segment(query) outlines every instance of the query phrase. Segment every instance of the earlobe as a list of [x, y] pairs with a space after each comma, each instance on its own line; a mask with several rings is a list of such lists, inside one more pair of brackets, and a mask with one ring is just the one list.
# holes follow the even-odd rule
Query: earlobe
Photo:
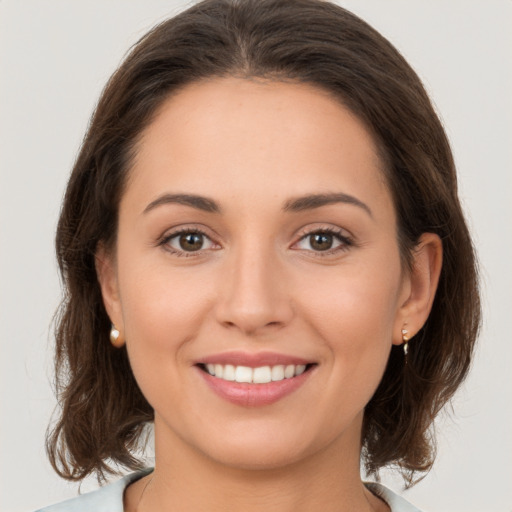
[[413, 253], [412, 267], [408, 279], [408, 287], [407, 296], [400, 307], [396, 328], [397, 334], [394, 338], [394, 344], [403, 344], [403, 329], [407, 329], [408, 340], [410, 339], [422, 328], [430, 313], [437, 289], [442, 266], [442, 242], [438, 235], [433, 233], [423, 233]]
[[98, 280], [101, 290], [103, 301], [106, 311], [112, 323], [112, 329], [110, 334], [110, 338], [113, 345], [118, 347], [124, 345], [124, 338], [121, 333], [124, 332], [121, 304], [119, 294], [116, 268], [114, 258], [111, 252], [107, 250], [101, 243], [96, 251], [95, 260], [96, 271]]

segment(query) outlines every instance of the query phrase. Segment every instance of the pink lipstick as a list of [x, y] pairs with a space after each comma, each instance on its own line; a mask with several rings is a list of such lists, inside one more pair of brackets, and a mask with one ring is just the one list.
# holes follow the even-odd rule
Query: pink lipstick
[[269, 352], [252, 353], [236, 352], [227, 352], [206, 357], [196, 363], [196, 367], [208, 386], [219, 396], [235, 404], [250, 407], [269, 405], [283, 398], [296, 390], [308, 380], [316, 364], [299, 357]]

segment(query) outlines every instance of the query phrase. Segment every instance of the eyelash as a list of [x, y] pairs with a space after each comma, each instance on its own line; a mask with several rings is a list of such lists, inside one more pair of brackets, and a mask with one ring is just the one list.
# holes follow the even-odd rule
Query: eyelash
[[353, 239], [345, 234], [343, 230], [331, 227], [319, 227], [302, 233], [298, 241], [293, 244], [296, 245], [302, 241], [314, 235], [321, 234], [333, 236], [340, 244], [336, 247], [322, 251], [306, 250], [310, 253], [316, 257], [327, 257], [338, 253], [347, 251], [351, 247], [355, 245]]
[[171, 240], [180, 236], [184, 234], [195, 234], [200, 235], [209, 240], [214, 244], [219, 245], [212, 241], [210, 236], [203, 230], [199, 228], [185, 227], [176, 230], [169, 234], [164, 235], [158, 243], [158, 245], [162, 247], [167, 251], [176, 256], [181, 257], [190, 257], [197, 256], [204, 253], [204, 248], [196, 251], [190, 251], [178, 250], [169, 245]]
[[[332, 236], [341, 244], [335, 247], [324, 251], [307, 250], [305, 251], [311, 253], [316, 257], [327, 257], [340, 252], [345, 252], [351, 247], [355, 245], [353, 239], [343, 234], [343, 230], [330, 227], [324, 227], [320, 228], [316, 228], [310, 231], [306, 231], [301, 234], [299, 240], [293, 244], [294, 246], [314, 235], [320, 234], [324, 234]], [[212, 244], [217, 245], [205, 231], [199, 228], [184, 227], [165, 235], [159, 240], [158, 245], [162, 247], [167, 251], [179, 257], [189, 257], [198, 256], [204, 253], [205, 249], [200, 249], [196, 251], [192, 251], [178, 250], [169, 245], [171, 240], [184, 234], [197, 234], [202, 236], [211, 241]]]

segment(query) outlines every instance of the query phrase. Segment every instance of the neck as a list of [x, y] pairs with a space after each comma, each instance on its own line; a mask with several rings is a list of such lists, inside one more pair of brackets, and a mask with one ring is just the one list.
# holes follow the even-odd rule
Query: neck
[[369, 493], [361, 482], [359, 466], [359, 439], [337, 439], [321, 451], [282, 466], [260, 469], [243, 469], [219, 463], [192, 448], [188, 444], [166, 432], [162, 435], [165, 428], [155, 423], [155, 445], [156, 463], [154, 472], [128, 489], [125, 498], [125, 511], [130, 512], [144, 512], [152, 510], [222, 511], [269, 512], [309, 512], [314, 511], [331, 512], [389, 510], [380, 500]]

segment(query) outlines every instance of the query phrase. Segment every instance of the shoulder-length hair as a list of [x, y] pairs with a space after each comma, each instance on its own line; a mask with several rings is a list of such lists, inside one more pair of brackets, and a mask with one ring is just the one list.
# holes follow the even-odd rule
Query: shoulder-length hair
[[442, 239], [444, 258], [438, 289], [430, 316], [413, 340], [406, 365], [401, 347], [393, 347], [381, 384], [365, 409], [362, 437], [362, 457], [368, 474], [377, 474], [383, 466], [398, 466], [408, 484], [431, 467], [435, 453], [432, 421], [466, 376], [480, 322], [477, 270], [472, 244], [458, 198], [455, 167], [447, 138], [420, 80], [398, 51], [368, 24], [346, 10], [323, 0], [206, 0], [155, 27], [137, 43], [106, 85], [95, 111], [69, 181], [57, 230], [56, 250], [66, 292], [56, 321], [56, 362], [57, 390], [61, 408], [60, 417], [48, 434], [47, 449], [53, 466], [62, 477], [78, 480], [95, 471], [101, 478], [117, 464], [133, 469], [141, 466], [134, 454], [145, 425], [153, 420], [153, 411], [139, 389], [131, 371], [126, 349], [114, 349], [109, 342], [110, 321], [105, 310], [95, 269], [95, 255], [99, 242], [108, 248], [115, 245], [119, 204], [139, 136], [168, 96], [190, 83], [211, 77], [232, 76], [303, 82], [328, 91], [363, 121], [378, 145], [397, 215], [399, 248], [404, 267], [411, 264], [411, 255], [422, 233], [436, 233]]

